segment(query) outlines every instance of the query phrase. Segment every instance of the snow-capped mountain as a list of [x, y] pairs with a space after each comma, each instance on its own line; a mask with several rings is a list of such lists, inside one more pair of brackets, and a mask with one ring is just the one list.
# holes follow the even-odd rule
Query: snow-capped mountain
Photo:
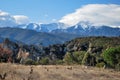
[[60, 29], [65, 26], [63, 23], [54, 23], [44, 24], [30, 23], [29, 24], [25, 24], [16, 26], [17, 28], [21, 28], [25, 29], [34, 30], [38, 32], [50, 32], [57, 29]]
[[89, 24], [84, 23], [86, 24], [84, 24], [83, 22], [81, 23], [79, 23], [73, 26], [69, 27], [65, 29], [57, 29], [52, 31], [52, 33], [66, 33], [79, 35], [88, 36], [120, 36], [120, 28], [113, 28], [109, 26], [93, 26]]
[[75, 25], [71, 26], [70, 26], [64, 29], [57, 29], [52, 31], [52, 33], [61, 33], [61, 32], [73, 34], [81, 34], [85, 32], [88, 28], [92, 28], [93, 27], [89, 24], [91, 23], [85, 22], [80, 22]]
[[32, 30], [39, 32], [43, 32], [55, 34], [58, 33], [62, 33], [73, 34], [77, 35], [90, 36], [120, 36], [120, 28], [113, 28], [109, 26], [94, 26], [90, 23], [86, 21], [86, 22], [84, 21], [82, 22], [80, 22], [75, 25], [71, 26], [67, 26], [67, 25], [63, 23], [58, 23], [60, 22], [56, 23], [42, 24], [33, 23], [18, 25], [14, 27], [19, 28], [25, 29]]
[[34, 23], [31, 23], [27, 25], [25, 29], [27, 29], [39, 31], [41, 30], [41, 28], [38, 24]]
[[[70, 27], [64, 28], [62, 27], [65, 27], [65, 24], [59, 23], [42, 24], [31, 23], [30, 24], [26, 24], [20, 25], [10, 28], [0, 28], [0, 33], [1, 37], [6, 38], [10, 38], [12, 40], [16, 40], [24, 43], [31, 44], [37, 44], [44, 43], [42, 44], [46, 46], [48, 45], [60, 43], [64, 43], [66, 41], [79, 37], [96, 36], [120, 36], [120, 28], [113, 28], [109, 26], [100, 26], [98, 27], [94, 26], [81, 23], [75, 25]], [[3, 39], [0, 39], [0, 43], [2, 40]]]

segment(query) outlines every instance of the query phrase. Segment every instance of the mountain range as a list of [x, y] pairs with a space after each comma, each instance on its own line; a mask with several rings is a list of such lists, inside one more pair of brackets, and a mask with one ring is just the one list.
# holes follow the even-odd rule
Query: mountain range
[[62, 33], [57, 33], [57, 34], [42, 32], [37, 32], [33, 30], [24, 29], [18, 28], [14, 28], [7, 27], [3, 28], [0, 28], [0, 32], [1, 40], [3, 39], [1, 38], [8, 38], [13, 41], [16, 42], [17, 41], [28, 44], [42, 45], [47, 46], [53, 44], [64, 43], [64, 42], [75, 38], [76, 37], [81, 36], [79, 35], [72, 34]]
[[31, 23], [27, 24], [24, 24], [15, 26], [13, 27], [25, 29], [34, 30], [38, 32], [50, 32], [57, 29], [61, 29], [62, 27], [67, 26], [65, 24], [61, 23], [54, 23], [44, 24]]
[[119, 36], [120, 34], [120, 28], [114, 28], [110, 26], [104, 26], [106, 25], [100, 26], [93, 26], [88, 23], [84, 22], [79, 22], [79, 23], [73, 26], [69, 26], [69, 28], [66, 24], [62, 23], [56, 23], [44, 24], [40, 24], [32, 23], [25, 25], [19, 25], [15, 27], [19, 28], [17, 27], [30, 30], [34, 30], [38, 32], [44, 32], [56, 34], [57, 33], [62, 33], [73, 34], [77, 35], [90, 36]]
[[79, 23], [73, 26], [65, 27], [68, 26], [62, 23], [56, 23], [44, 24], [40, 24], [32, 23], [19, 25], [12, 27], [6, 27], [0, 28], [0, 38], [1, 36], [0, 42], [2, 39], [3, 38], [8, 38], [14, 41], [17, 41], [22, 42], [27, 44], [31, 44], [42, 45], [46, 46], [54, 44], [60, 44], [70, 40], [78, 37], [95, 36], [109, 36], [107, 37], [116, 36], [120, 36], [120, 28], [113, 28], [109, 26], [98, 26], [100, 27], [93, 26], [89, 24], [82, 22]]

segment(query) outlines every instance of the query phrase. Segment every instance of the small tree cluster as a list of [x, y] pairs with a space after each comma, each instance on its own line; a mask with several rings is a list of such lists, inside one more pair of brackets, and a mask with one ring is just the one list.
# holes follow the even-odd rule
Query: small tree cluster
[[49, 58], [47, 57], [45, 57], [40, 60], [40, 64], [45, 65], [49, 64]]
[[115, 69], [120, 69], [120, 47], [115, 47], [117, 48], [110, 48], [104, 51], [102, 55], [107, 64], [108, 67], [117, 68]]
[[78, 51], [74, 52], [71, 52], [73, 53], [67, 52], [64, 58], [64, 62], [68, 64], [82, 64], [82, 62], [84, 55], [86, 52], [84, 51]]

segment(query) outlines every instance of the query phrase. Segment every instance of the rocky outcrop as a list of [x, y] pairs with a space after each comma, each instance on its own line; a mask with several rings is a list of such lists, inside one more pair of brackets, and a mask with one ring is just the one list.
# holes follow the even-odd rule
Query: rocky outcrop
[[[65, 49], [65, 45], [61, 45], [59, 44], [53, 45], [46, 47], [34, 45], [27, 45], [13, 42], [8, 39], [5, 39], [3, 43], [1, 45], [2, 49], [7, 49], [11, 51], [11, 55], [7, 55], [10, 56], [12, 60], [11, 62], [19, 63], [23, 63], [26, 59], [31, 59], [37, 61], [44, 57], [47, 57], [45, 56], [49, 57], [50, 60], [54, 60], [63, 59], [64, 56], [66, 52]], [[1, 52], [0, 54], [2, 54]]]

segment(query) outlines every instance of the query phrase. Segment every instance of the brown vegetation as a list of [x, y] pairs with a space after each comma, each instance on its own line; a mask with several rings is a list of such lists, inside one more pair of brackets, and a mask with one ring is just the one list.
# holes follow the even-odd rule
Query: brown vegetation
[[12, 62], [12, 51], [7, 48], [2, 48], [2, 45], [0, 43], [0, 62]]
[[119, 80], [120, 78], [120, 72], [117, 72], [111, 69], [110, 70], [99, 68], [88, 67], [86, 68], [82, 66], [78, 65], [72, 65], [74, 66], [68, 65], [70, 66], [64, 65], [46, 65], [30, 66], [18, 65], [9, 63], [5, 64], [6, 63], [0, 63], [0, 80]]

